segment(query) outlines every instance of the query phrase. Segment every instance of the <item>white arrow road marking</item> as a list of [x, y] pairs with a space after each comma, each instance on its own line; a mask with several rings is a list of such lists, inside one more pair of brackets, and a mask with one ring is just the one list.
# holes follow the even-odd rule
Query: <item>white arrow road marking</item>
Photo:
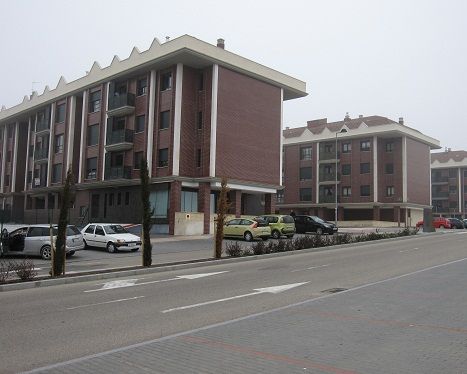
[[83, 291], [87, 293], [90, 292], [94, 292], [107, 290], [126, 287], [131, 287], [144, 285], [158, 283], [173, 281], [185, 279], [192, 280], [210, 276], [225, 273], [229, 271], [222, 271], [220, 272], [216, 272], [199, 274], [183, 275], [172, 278], [160, 280], [151, 281], [136, 283], [138, 279], [131, 279], [111, 281], [104, 284], [101, 288], [97, 289]]
[[254, 289], [255, 292], [252, 292], [247, 294], [239, 295], [231, 297], [208, 301], [206, 302], [189, 305], [180, 307], [173, 308], [161, 311], [161, 313], [167, 313], [175, 311], [189, 309], [202, 306], [218, 303], [231, 300], [252, 296], [257, 295], [264, 293], [269, 293], [276, 294], [305, 284], [309, 282], [303, 282], [301, 283], [297, 283], [278, 286], [268, 287], [264, 288]]
[[121, 299], [113, 300], [99, 303], [89, 304], [72, 307], [68, 307], [67, 310], [71, 310], [75, 309], [88, 307], [106, 304], [115, 303], [125, 301], [133, 300], [143, 298], [146, 296], [136, 296], [136, 297]]
[[324, 264], [326, 265], [322, 265], [310, 267], [303, 269], [299, 269], [293, 270], [290, 272], [296, 272], [301, 271], [310, 270], [318, 268], [327, 267], [331, 265], [329, 264]]

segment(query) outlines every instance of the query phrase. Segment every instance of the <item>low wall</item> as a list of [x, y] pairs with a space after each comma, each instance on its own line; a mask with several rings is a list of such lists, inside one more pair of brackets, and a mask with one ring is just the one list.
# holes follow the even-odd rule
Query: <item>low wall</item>
[[[345, 227], [349, 228], [358, 227], [396, 227], [398, 226], [397, 222], [383, 221], [367, 220], [363, 220], [361, 221], [338, 221], [338, 227]], [[403, 227], [405, 223], [401, 223], [401, 227]], [[329, 222], [333, 222], [335, 221], [331, 221]]]
[[174, 235], [203, 235], [204, 217], [204, 213], [190, 212], [191, 213], [181, 212], [176, 212], [175, 215], [174, 231]]

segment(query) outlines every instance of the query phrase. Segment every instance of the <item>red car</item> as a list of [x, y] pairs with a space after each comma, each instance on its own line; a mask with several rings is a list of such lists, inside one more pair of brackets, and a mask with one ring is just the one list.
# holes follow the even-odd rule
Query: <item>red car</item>
[[[434, 217], [433, 220], [433, 224], [434, 228], [445, 228], [449, 229], [453, 227], [452, 226], [449, 220], [443, 217]], [[418, 228], [423, 227], [424, 222], [422, 221], [417, 222], [416, 227]]]

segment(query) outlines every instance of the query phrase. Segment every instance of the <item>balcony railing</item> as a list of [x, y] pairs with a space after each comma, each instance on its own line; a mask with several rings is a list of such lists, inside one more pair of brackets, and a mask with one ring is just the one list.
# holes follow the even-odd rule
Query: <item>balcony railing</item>
[[105, 170], [105, 178], [106, 180], [117, 179], [131, 179], [131, 166], [122, 166], [118, 167], [106, 167]]
[[122, 143], [133, 143], [133, 138], [134, 130], [126, 129], [122, 129], [124, 130], [109, 131], [107, 132], [106, 141], [106, 145], [112, 145]]
[[[320, 182], [329, 181], [335, 181], [336, 179], [336, 173], [332, 172], [333, 173], [320, 172], [319, 175], [319, 180]], [[340, 179], [340, 173], [337, 173], [337, 181], [341, 180]]]
[[123, 93], [113, 96], [109, 96], [108, 105], [108, 114], [113, 116], [124, 115], [134, 112], [135, 102], [135, 95], [131, 93]]
[[432, 183], [447, 183], [448, 181], [448, 177], [446, 176], [442, 176], [444, 177], [432, 177]]
[[35, 161], [42, 160], [48, 160], [48, 148], [37, 149], [37, 147], [34, 152], [34, 159]]
[[449, 196], [449, 192], [433, 192], [432, 194], [432, 198], [435, 199], [446, 198], [446, 200]]
[[[319, 155], [319, 161], [326, 160], [336, 159], [336, 152], [334, 151], [330, 151], [320, 150]], [[340, 156], [340, 152], [338, 150], [337, 155], [338, 160]]]
[[33, 178], [32, 185], [33, 188], [39, 188], [46, 187], [46, 178]]
[[333, 195], [320, 195], [319, 198], [319, 202], [322, 203], [334, 203], [335, 201], [335, 196]]
[[44, 119], [38, 120], [36, 124], [36, 128], [35, 131], [36, 133], [48, 130], [50, 130], [50, 128], [49, 119], [45, 118]]

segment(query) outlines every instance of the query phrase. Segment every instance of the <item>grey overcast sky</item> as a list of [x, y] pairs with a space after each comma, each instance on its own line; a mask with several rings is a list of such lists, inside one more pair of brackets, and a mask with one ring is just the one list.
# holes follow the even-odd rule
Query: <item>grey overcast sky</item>
[[163, 43], [167, 35], [173, 38], [186, 34], [214, 44], [219, 37], [226, 39], [226, 49], [307, 82], [308, 97], [284, 103], [284, 126], [304, 126], [307, 120], [327, 117], [329, 121], [342, 120], [348, 111], [352, 118], [362, 115], [381, 115], [396, 120], [402, 115], [407, 125], [440, 140], [442, 147], [467, 150], [467, 0], [341, 0], [238, 1], [182, 0], [163, 1], [139, 0], [126, 1], [118, 0], [0, 0], [1, 57], [0, 62], [0, 105], [12, 106], [21, 102], [24, 95], [31, 93], [32, 86], [41, 94], [46, 84], [54, 88], [62, 74], [69, 82], [83, 75], [96, 59], [102, 67], [109, 64], [115, 54], [126, 59], [135, 45], [141, 50], [147, 49], [155, 36]]

